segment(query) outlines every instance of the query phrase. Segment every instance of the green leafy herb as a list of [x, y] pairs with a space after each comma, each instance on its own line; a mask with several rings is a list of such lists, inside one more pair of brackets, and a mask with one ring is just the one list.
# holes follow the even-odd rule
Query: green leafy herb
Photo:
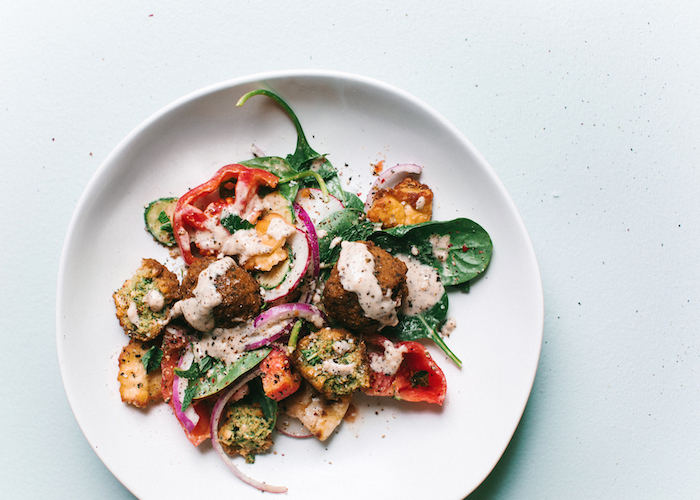
[[[413, 225], [396, 227], [374, 233], [368, 238], [389, 252], [416, 256], [422, 263], [430, 265], [437, 269], [444, 285], [457, 285], [473, 279], [485, 270], [491, 258], [493, 246], [488, 233], [476, 222], [463, 218], [444, 222], [434, 221]], [[433, 245], [435, 241], [449, 235], [449, 243], [444, 250], [445, 255], [443, 260], [436, 257]]]
[[429, 374], [426, 370], [421, 370], [414, 373], [410, 378], [411, 388], [421, 387], [429, 387]]
[[271, 428], [276, 424], [278, 404], [277, 401], [267, 397], [263, 389], [261, 380], [259, 377], [252, 380], [248, 383], [248, 393], [245, 398], [245, 400], [260, 407], [266, 419], [271, 422]]
[[163, 351], [157, 346], [152, 346], [142, 357], [141, 361], [147, 373], [150, 373], [159, 368], [162, 360], [163, 355]]
[[229, 214], [221, 219], [221, 224], [232, 234], [239, 230], [246, 230], [255, 227], [253, 224], [246, 220], [235, 214]]
[[302, 349], [301, 352], [302, 355], [307, 362], [308, 363], [313, 366], [321, 362], [321, 359], [317, 350], [317, 349], [310, 348], [308, 349]]
[[159, 213], [158, 217], [158, 221], [162, 224], [170, 223], [170, 219], [164, 210], [163, 210]]

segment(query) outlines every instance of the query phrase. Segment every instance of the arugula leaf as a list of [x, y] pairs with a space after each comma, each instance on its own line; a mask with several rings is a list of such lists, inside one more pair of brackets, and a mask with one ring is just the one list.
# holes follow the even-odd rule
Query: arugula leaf
[[414, 316], [407, 316], [399, 313], [399, 322], [397, 326], [385, 328], [387, 335], [406, 341], [413, 341], [425, 338], [429, 339], [436, 343], [457, 366], [461, 367], [462, 363], [460, 359], [451, 351], [439, 334], [440, 327], [446, 321], [448, 306], [448, 294], [445, 292], [438, 302], [430, 309], [424, 312]]
[[235, 214], [230, 214], [221, 219], [221, 223], [223, 227], [227, 229], [231, 234], [239, 230], [246, 230], [255, 227], [255, 225]]
[[[397, 227], [376, 232], [369, 236], [370, 240], [391, 253], [413, 255], [420, 261], [437, 269], [444, 285], [457, 285], [473, 279], [485, 270], [491, 258], [493, 247], [490, 237], [486, 231], [474, 221], [462, 217], [448, 222], [432, 221], [419, 224]], [[436, 257], [431, 239], [449, 236], [449, 246], [445, 249], [446, 257], [443, 261]]]
[[163, 351], [159, 347], [154, 345], [142, 356], [141, 361], [147, 373], [150, 373], [159, 368], [162, 360], [163, 355]]

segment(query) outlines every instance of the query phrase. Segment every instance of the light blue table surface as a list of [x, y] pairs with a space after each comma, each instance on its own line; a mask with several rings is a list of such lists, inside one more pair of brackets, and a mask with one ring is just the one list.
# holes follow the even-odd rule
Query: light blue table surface
[[55, 309], [57, 270], [64, 236], [80, 195], [101, 162], [124, 136], [158, 109], [193, 90], [237, 76], [279, 69], [331, 69], [361, 74], [391, 83], [419, 97], [453, 122], [486, 158], [508, 189], [528, 228], [542, 272], [546, 312], [542, 351], [533, 391], [519, 426], [502, 460], [469, 499], [700, 498], [700, 171], [700, 5], [696, 2], [643, 2], [618, 0], [469, 2], [365, 1], [352, 2], [152, 1], [117, 2], [0, 0], [0, 158], [4, 236], [0, 265], [1, 407], [0, 498], [123, 499], [132, 497], [95, 455], [74, 420], [61, 381], [56, 354]]

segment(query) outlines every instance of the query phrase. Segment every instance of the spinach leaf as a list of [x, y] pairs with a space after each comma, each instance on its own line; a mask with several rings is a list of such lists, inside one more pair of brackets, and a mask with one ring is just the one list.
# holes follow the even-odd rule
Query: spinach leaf
[[462, 363], [460, 359], [451, 351], [439, 334], [440, 327], [446, 319], [448, 307], [448, 296], [445, 292], [438, 302], [430, 309], [420, 314], [413, 316], [407, 316], [399, 313], [399, 321], [398, 325], [385, 329], [387, 335], [406, 341], [413, 341], [425, 338], [429, 339], [436, 343], [457, 366], [461, 367]]
[[[446, 285], [458, 285], [474, 278], [485, 270], [491, 258], [493, 247], [490, 237], [486, 231], [474, 221], [462, 217], [448, 222], [432, 221], [414, 225], [402, 226], [376, 232], [369, 236], [370, 240], [391, 253], [399, 253], [414, 256], [423, 263], [435, 267], [441, 275], [442, 282]], [[441, 251], [444, 257], [440, 259], [435, 255], [440, 255]], [[445, 248], [437, 249], [445, 243]]]
[[366, 240], [376, 229], [376, 224], [364, 219], [364, 213], [360, 210], [347, 208], [333, 213], [320, 222], [317, 226], [317, 231], [323, 231], [325, 235], [319, 239], [319, 249], [321, 262], [328, 266], [334, 264], [338, 259], [342, 247], [338, 244], [331, 248], [334, 239], [339, 238], [344, 241], [359, 241]]
[[273, 160], [266, 158], [258, 158], [241, 163], [247, 166], [253, 166], [271, 171], [280, 177], [279, 185], [281, 191], [284, 184], [289, 184], [288, 193], [282, 192], [292, 202], [298, 188], [297, 183], [303, 186], [311, 184], [315, 181], [325, 196], [331, 193], [345, 203], [346, 193], [342, 190], [337, 172], [325, 156], [318, 153], [310, 146], [296, 114], [284, 100], [273, 92], [263, 89], [259, 89], [250, 92], [241, 97], [236, 106], [242, 106], [251, 96], [262, 95], [269, 97], [279, 104], [291, 119], [297, 132], [297, 142], [295, 152], [287, 156], [285, 160], [291, 171], [287, 171], [285, 166], [279, 163], [280, 158]]

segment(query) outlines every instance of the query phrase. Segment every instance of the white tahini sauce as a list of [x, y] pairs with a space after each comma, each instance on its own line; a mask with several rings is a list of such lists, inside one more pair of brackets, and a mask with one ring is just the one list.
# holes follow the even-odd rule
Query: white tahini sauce
[[440, 279], [439, 274], [435, 268], [431, 266], [423, 264], [417, 260], [407, 256], [401, 255], [395, 256], [406, 265], [407, 269], [406, 285], [407, 283], [408, 293], [401, 306], [401, 312], [407, 316], [414, 316], [426, 311], [433, 307], [445, 293], [445, 289]]
[[203, 335], [202, 339], [192, 344], [194, 356], [198, 359], [202, 359], [208, 355], [222, 360], [229, 365], [234, 362], [242, 355], [249, 340], [249, 336], [254, 330], [252, 322], [244, 322], [232, 328], [215, 328], [208, 334]]
[[[254, 228], [235, 231], [232, 235], [220, 223], [217, 218], [210, 218], [205, 223], [206, 230], [195, 232], [194, 241], [198, 248], [229, 256], [238, 256], [239, 263], [243, 264], [253, 256], [270, 253], [274, 247], [265, 243], [262, 235]], [[296, 228], [281, 218], [275, 217], [270, 222], [266, 231], [266, 235], [276, 240], [287, 238], [296, 232]]]
[[331, 359], [327, 359], [323, 361], [321, 368], [323, 372], [333, 375], [346, 376], [351, 375], [354, 371], [358, 363], [342, 364], [337, 362]]
[[127, 310], [127, 317], [132, 324], [137, 327], [139, 326], [139, 317], [138, 308], [135, 302], [131, 301]]
[[403, 353], [407, 352], [407, 347], [404, 345], [397, 347], [388, 339], [382, 344], [385, 350], [383, 355], [374, 352], [370, 353], [370, 367], [372, 371], [390, 376], [395, 375], [399, 368], [403, 359]]
[[426, 200], [424, 196], [420, 196], [416, 201], [415, 205], [415, 209], [419, 211], [423, 210], [424, 209], [426, 204]]
[[146, 304], [149, 309], [154, 312], [158, 312], [162, 310], [165, 304], [165, 300], [163, 295], [156, 289], [151, 289], [146, 295], [143, 300], [144, 304]]
[[280, 217], [273, 217], [270, 221], [266, 231], [266, 234], [275, 239], [279, 240], [287, 238], [296, 232], [296, 228], [292, 225], [288, 223]]
[[364, 243], [343, 241], [341, 245], [341, 250], [337, 265], [341, 284], [345, 290], [356, 293], [360, 305], [366, 316], [379, 322], [381, 328], [385, 326], [394, 326], [398, 324], [397, 308], [401, 305], [399, 300], [392, 300], [391, 295], [391, 290], [387, 290], [386, 296], [383, 294], [379, 283], [374, 274], [375, 266], [374, 257]]
[[222, 275], [235, 264], [231, 257], [224, 257], [215, 261], [199, 274], [197, 284], [193, 292], [194, 296], [177, 302], [173, 308], [173, 316], [182, 313], [189, 324], [194, 328], [200, 331], [209, 331], [213, 329], [215, 325], [215, 321], [213, 315], [213, 309], [222, 302], [222, 296], [217, 290], [215, 284], [215, 280]]
[[448, 251], [451, 245], [450, 240], [450, 236], [449, 234], [441, 236], [434, 234], [429, 237], [429, 242], [431, 243], [433, 251], [433, 255], [441, 262], [445, 262], [447, 259], [449, 254]]
[[439, 333], [443, 337], [447, 337], [456, 329], [457, 325], [456, 320], [454, 317], [450, 317], [445, 323]]

